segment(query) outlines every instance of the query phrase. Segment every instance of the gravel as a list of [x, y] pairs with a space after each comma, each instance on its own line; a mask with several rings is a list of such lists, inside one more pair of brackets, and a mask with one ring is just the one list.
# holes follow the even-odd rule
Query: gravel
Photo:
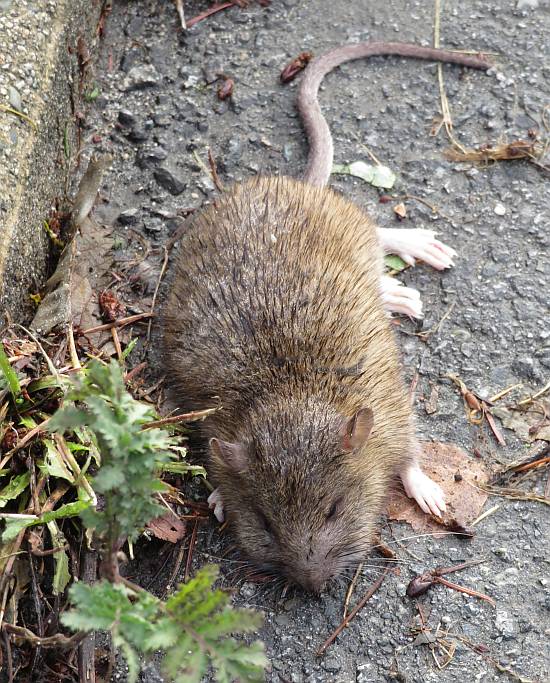
[[[547, 175], [526, 160], [481, 166], [448, 161], [442, 153], [450, 146], [443, 131], [430, 135], [440, 109], [435, 65], [402, 59], [376, 58], [343, 66], [324, 80], [320, 99], [335, 139], [335, 162], [369, 161], [369, 151], [398, 174], [395, 194], [418, 196], [439, 210], [409, 199], [404, 227], [432, 228], [460, 252], [455, 269], [440, 274], [421, 265], [402, 274], [402, 281], [421, 290], [426, 312], [423, 330], [435, 329], [426, 342], [414, 334], [419, 328], [406, 319], [396, 328], [408, 381], [418, 372], [417, 398], [418, 428], [423, 438], [455, 442], [471, 454], [475, 447], [489, 468], [523, 455], [526, 446], [506, 431], [506, 447], [498, 447], [488, 430], [467, 423], [462, 399], [445, 374], [457, 373], [473, 390], [487, 396], [520, 381], [523, 393], [540, 389], [548, 375], [550, 353], [548, 325], [548, 247], [550, 243]], [[96, 76], [101, 93], [87, 121], [86, 139], [116, 154], [96, 214], [126, 240], [128, 223], [154, 248], [148, 258], [158, 270], [163, 257], [162, 246], [181, 225], [177, 212], [200, 207], [216, 198], [208, 167], [207, 151], [210, 147], [225, 185], [262, 173], [300, 174], [308, 147], [294, 106], [296, 83], [282, 86], [277, 78], [283, 66], [305, 48], [320, 53], [347, 41], [386, 39], [431, 44], [433, 28], [433, 4], [400, 0], [382, 3], [274, 0], [267, 9], [255, 4], [219, 12], [181, 35], [173, 3], [156, 0], [114, 3]], [[480, 524], [471, 542], [450, 536], [416, 537], [407, 525], [383, 522], [383, 536], [396, 548], [401, 564], [322, 658], [314, 652], [340, 621], [346, 585], [332, 586], [319, 598], [295, 591], [285, 595], [236, 578], [231, 560], [218, 560], [232, 542], [212, 524], [201, 529], [193, 566], [215, 559], [221, 563], [225, 586], [236, 586], [235, 603], [262, 609], [267, 617], [260, 633], [272, 663], [267, 681], [410, 682], [500, 681], [509, 678], [489, 658], [535, 682], [547, 681], [550, 668], [550, 545], [548, 505], [491, 498], [485, 507], [500, 506]], [[441, 44], [498, 53], [497, 66], [487, 75], [444, 66], [444, 80], [457, 138], [466, 146], [526, 137], [530, 128], [544, 132], [540, 113], [548, 101], [550, 76], [544, 51], [550, 26], [550, 12], [547, 2], [456, 0], [443, 4]], [[440, 670], [446, 654], [410, 630], [419, 621], [416, 603], [405, 596], [405, 586], [415, 573], [481, 556], [486, 562], [455, 575], [457, 582], [490, 594], [497, 607], [439, 586], [418, 599], [432, 632], [440, 623], [456, 646], [451, 663]], [[331, 184], [370, 212], [380, 226], [394, 227], [393, 203], [380, 204], [376, 190], [356, 179], [339, 176]], [[380, 559], [372, 557], [357, 582], [354, 603], [379, 574]], [[141, 543], [134, 567], [138, 580], [157, 553], [157, 544]], [[222, 102], [216, 97], [219, 73], [235, 80], [234, 98]], [[185, 2], [188, 18], [204, 10], [204, 2]], [[433, 384], [438, 387], [437, 406], [423, 410]], [[141, 680], [157, 682], [156, 664], [149, 664]], [[172, 569], [168, 566], [154, 586], [161, 593]], [[467, 642], [487, 646], [488, 657], [472, 651]]]

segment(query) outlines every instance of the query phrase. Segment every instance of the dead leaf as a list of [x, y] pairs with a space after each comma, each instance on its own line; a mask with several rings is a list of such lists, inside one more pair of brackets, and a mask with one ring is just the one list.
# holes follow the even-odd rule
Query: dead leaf
[[546, 398], [540, 398], [526, 410], [518, 410], [503, 406], [494, 406], [491, 410], [493, 414], [501, 419], [503, 426], [514, 431], [523, 440], [529, 442], [536, 440], [541, 440], [550, 441], [550, 421], [544, 419], [544, 413], [550, 416], [550, 399]]
[[401, 202], [393, 207], [393, 210], [399, 220], [403, 220], [407, 215], [407, 210], [405, 204]]
[[156, 538], [174, 543], [180, 540], [184, 537], [186, 529], [186, 523], [173, 513], [168, 512], [161, 517], [152, 520], [145, 526]]
[[[96, 294], [107, 286], [109, 278], [108, 274], [113, 262], [112, 248], [113, 240], [108, 229], [98, 224], [89, 214], [96, 198], [100, 185], [103, 173], [110, 162], [110, 157], [102, 157], [91, 161], [87, 170], [82, 179], [73, 207], [71, 218], [71, 227], [72, 235], [59, 260], [56, 270], [46, 284], [46, 294], [37, 311], [31, 327], [44, 335], [58, 325], [66, 325], [71, 322], [77, 327], [85, 329], [102, 324]], [[90, 339], [96, 346], [111, 338], [108, 332]]]
[[[488, 480], [488, 473], [480, 462], [472, 458], [456, 445], [436, 442], [432, 443], [424, 443], [420, 463], [424, 472], [442, 487], [446, 495], [447, 511], [444, 519], [447, 523], [454, 520], [466, 528], [478, 516], [488, 497], [487, 493], [476, 488], [476, 483], [486, 484]], [[414, 500], [408, 498], [404, 492], [398, 491], [391, 496], [386, 512], [391, 520], [408, 522], [416, 532], [442, 531], [442, 526], [432, 517], [422, 512]], [[459, 471], [462, 479], [457, 482], [454, 475]]]
[[285, 66], [280, 75], [280, 79], [282, 83], [286, 83], [292, 81], [307, 65], [314, 55], [311, 52], [305, 51], [299, 54], [298, 56]]

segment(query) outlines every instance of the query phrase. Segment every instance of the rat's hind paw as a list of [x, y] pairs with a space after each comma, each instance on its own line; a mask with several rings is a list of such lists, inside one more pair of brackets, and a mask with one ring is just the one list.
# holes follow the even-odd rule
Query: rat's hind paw
[[216, 488], [210, 495], [207, 500], [210, 509], [213, 509], [214, 514], [217, 520], [221, 523], [224, 521], [224, 507], [223, 502], [219, 488]]
[[444, 492], [438, 484], [433, 481], [422, 471], [418, 465], [414, 464], [407, 467], [400, 476], [402, 480], [406, 493], [410, 498], [414, 498], [420, 507], [425, 513], [440, 516], [445, 512], [446, 508]]
[[421, 260], [435, 268], [441, 270], [454, 266], [453, 257], [457, 255], [455, 250], [436, 239], [434, 231], [422, 229], [378, 229], [378, 236], [384, 252], [396, 254], [408, 264], [414, 267], [416, 259]]
[[382, 300], [385, 309], [390, 312], [402, 313], [419, 319], [423, 317], [422, 304], [419, 293], [416, 289], [407, 287], [393, 277], [386, 276], [382, 276], [380, 283]]

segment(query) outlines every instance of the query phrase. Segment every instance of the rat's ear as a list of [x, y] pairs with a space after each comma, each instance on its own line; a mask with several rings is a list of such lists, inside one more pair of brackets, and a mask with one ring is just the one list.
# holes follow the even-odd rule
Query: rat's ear
[[212, 438], [209, 443], [212, 454], [227, 465], [236, 472], [242, 471], [246, 469], [248, 464], [248, 461], [244, 446], [238, 443], [232, 443], [217, 439], [218, 438]]
[[374, 423], [372, 410], [369, 408], [362, 408], [356, 412], [356, 414], [345, 423], [341, 432], [342, 438], [342, 447], [345, 452], [350, 452], [364, 446], [370, 434]]

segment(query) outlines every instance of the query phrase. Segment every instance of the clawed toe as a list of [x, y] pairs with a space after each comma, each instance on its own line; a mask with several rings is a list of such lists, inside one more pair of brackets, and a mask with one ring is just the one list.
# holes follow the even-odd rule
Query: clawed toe
[[433, 481], [417, 466], [413, 465], [406, 470], [402, 475], [402, 480], [406, 493], [410, 498], [414, 498], [420, 507], [425, 513], [440, 516], [446, 511], [445, 496], [443, 491], [439, 485]]
[[454, 258], [457, 254], [455, 250], [435, 238], [436, 233], [430, 230], [420, 229], [379, 229], [378, 234], [383, 249], [388, 253], [394, 253], [398, 255], [409, 265], [414, 265], [417, 260], [421, 260], [439, 270], [445, 269], [454, 265]]
[[407, 287], [393, 277], [384, 276], [381, 281], [381, 291], [382, 301], [386, 310], [390, 312], [400, 313], [414, 317], [419, 319], [423, 317], [422, 303], [419, 292], [416, 289]]
[[220, 492], [218, 487], [210, 494], [207, 500], [210, 509], [212, 509], [215, 517], [221, 524], [224, 520], [224, 507], [223, 500]]

